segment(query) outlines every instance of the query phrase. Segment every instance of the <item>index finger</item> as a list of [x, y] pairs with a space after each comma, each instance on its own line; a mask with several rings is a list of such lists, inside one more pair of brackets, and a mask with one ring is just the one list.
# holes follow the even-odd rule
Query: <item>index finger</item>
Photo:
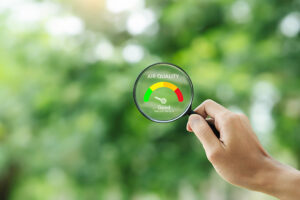
[[221, 115], [227, 112], [229, 112], [229, 110], [214, 101], [209, 99], [210, 100], [206, 100], [195, 109], [194, 111], [198, 113], [203, 117], [206, 118], [208, 115], [215, 119], [216, 119], [218, 115]]

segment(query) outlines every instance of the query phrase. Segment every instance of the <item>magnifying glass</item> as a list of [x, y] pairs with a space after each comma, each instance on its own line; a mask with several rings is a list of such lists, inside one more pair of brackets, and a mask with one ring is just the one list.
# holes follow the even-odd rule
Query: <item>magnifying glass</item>
[[[174, 121], [186, 115], [198, 114], [191, 109], [194, 94], [192, 81], [185, 71], [176, 65], [169, 63], [156, 63], [147, 67], [140, 73], [135, 82], [133, 92], [134, 101], [139, 111], [147, 118], [152, 121], [162, 123]], [[215, 134], [219, 139], [219, 133], [213, 124], [208, 123]]]

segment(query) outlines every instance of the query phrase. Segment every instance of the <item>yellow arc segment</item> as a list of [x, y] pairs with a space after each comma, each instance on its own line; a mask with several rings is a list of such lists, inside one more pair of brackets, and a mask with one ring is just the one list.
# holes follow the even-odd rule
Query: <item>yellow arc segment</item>
[[177, 85], [176, 87], [174, 84], [167, 82], [159, 82], [157, 83], [156, 83], [151, 86], [150, 87], [151, 90], [153, 91], [161, 87], [165, 87], [169, 88], [174, 91], [177, 89]]
[[153, 91], [161, 87], [164, 87], [164, 82], [158, 82], [156, 83], [151, 86], [150, 87], [151, 90]]

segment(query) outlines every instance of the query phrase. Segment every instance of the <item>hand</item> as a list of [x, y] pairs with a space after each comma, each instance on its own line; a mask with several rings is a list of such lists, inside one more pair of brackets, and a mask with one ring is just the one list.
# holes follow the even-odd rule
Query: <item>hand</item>
[[[195, 133], [202, 144], [206, 153], [207, 157], [212, 164], [219, 175], [231, 184], [266, 193], [282, 199], [300, 199], [300, 172], [290, 167], [281, 164], [272, 158], [264, 149], [252, 129], [248, 118], [242, 114], [236, 114], [228, 110], [219, 104], [211, 100], [207, 100], [194, 110], [200, 115], [194, 114], [190, 116], [187, 125], [187, 130]], [[214, 135], [207, 123], [206, 118], [209, 116], [221, 135], [219, 139]]]

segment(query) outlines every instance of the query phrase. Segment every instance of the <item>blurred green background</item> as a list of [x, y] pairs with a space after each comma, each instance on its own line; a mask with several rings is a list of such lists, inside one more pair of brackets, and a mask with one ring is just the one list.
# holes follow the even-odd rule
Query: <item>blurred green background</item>
[[193, 108], [208, 98], [214, 99], [234, 111], [248, 115], [255, 130], [264, 146], [274, 158], [299, 169], [300, 165], [300, 77], [300, 0], [294, 0], [150, 0], [58, 0], [54, 1], [0, 0], [0, 199], [44, 200], [70, 200], [74, 199], [103, 200], [202, 200], [234, 200], [275, 199], [265, 195], [232, 186], [219, 178], [207, 160], [201, 145], [194, 136], [185, 130], [186, 118], [167, 124], [158, 124], [147, 120], [136, 109], [132, 96], [133, 84], [140, 70], [157, 61], [171, 62], [180, 66], [191, 76], [195, 90]]

